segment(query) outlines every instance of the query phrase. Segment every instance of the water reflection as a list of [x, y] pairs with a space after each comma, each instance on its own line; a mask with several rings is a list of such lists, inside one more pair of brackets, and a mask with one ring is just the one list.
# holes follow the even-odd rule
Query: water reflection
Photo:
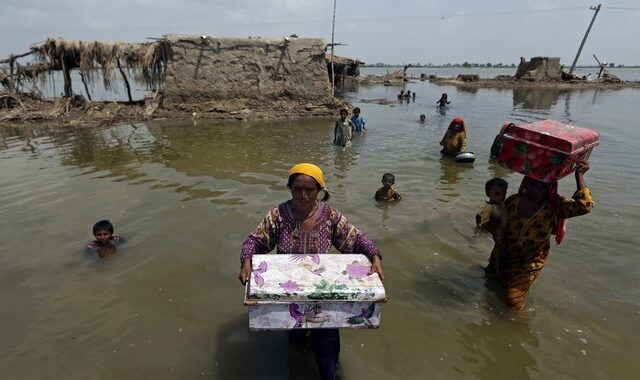
[[376, 202], [375, 207], [383, 212], [381, 214], [382, 227], [386, 230], [387, 226], [386, 222], [388, 221], [390, 215], [390, 211], [398, 204], [397, 202], [377, 201]]
[[[216, 378], [225, 379], [248, 379], [252, 378], [271, 379], [282, 379], [287, 372], [289, 367], [287, 363], [288, 351], [288, 341], [286, 332], [248, 332], [246, 315], [242, 314], [227, 322], [219, 324], [215, 339], [216, 352], [210, 367]], [[312, 364], [309, 368], [316, 369]]]
[[498, 177], [499, 178], [503, 178], [507, 177], [512, 173], [510, 170], [500, 166], [497, 159], [489, 159], [488, 162], [488, 170], [490, 174], [490, 178]]
[[509, 319], [504, 315], [492, 310], [487, 310], [483, 316], [480, 322], [467, 323], [464, 327], [457, 329], [461, 337], [462, 342], [468, 354], [464, 359], [479, 366], [474, 371], [474, 375], [482, 379], [531, 379], [531, 372], [540, 373], [537, 362], [528, 351], [528, 347], [539, 348], [539, 337], [529, 329], [528, 319], [521, 317]]
[[516, 108], [539, 109], [549, 110], [555, 105], [561, 92], [556, 88], [543, 88], [517, 87], [513, 89], [513, 107]]
[[333, 162], [336, 173], [336, 178], [343, 179], [347, 177], [349, 169], [355, 162], [357, 155], [355, 147], [351, 146], [352, 147], [334, 147], [334, 157]]
[[443, 155], [440, 161], [441, 174], [440, 179], [440, 184], [446, 185], [457, 184], [460, 180], [461, 174], [470, 170], [474, 167], [472, 163], [457, 163], [453, 157]]
[[478, 87], [466, 86], [459, 86], [458, 89], [461, 92], [472, 94], [477, 94], [477, 93], [479, 89]]

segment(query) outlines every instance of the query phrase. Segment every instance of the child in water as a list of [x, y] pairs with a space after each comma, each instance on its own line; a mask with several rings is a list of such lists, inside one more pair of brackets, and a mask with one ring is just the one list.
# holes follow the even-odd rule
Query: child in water
[[381, 181], [383, 186], [376, 191], [375, 196], [376, 201], [392, 201], [401, 200], [401, 195], [392, 187], [395, 183], [395, 176], [391, 173], [384, 173]]
[[486, 273], [495, 273], [498, 271], [501, 257], [499, 243], [499, 233], [504, 221], [504, 208], [503, 203], [506, 197], [508, 187], [508, 183], [504, 180], [500, 178], [493, 178], [485, 183], [485, 192], [489, 199], [482, 210], [476, 216], [476, 226], [491, 233], [495, 243], [495, 245], [491, 253], [488, 266], [484, 269]]
[[91, 252], [96, 251], [101, 258], [111, 256], [117, 252], [116, 246], [117, 246], [125, 242], [124, 238], [114, 234], [114, 228], [112, 224], [109, 220], [101, 220], [94, 224], [92, 231], [95, 238], [86, 248], [86, 252]]
[[351, 120], [347, 119], [348, 113], [347, 109], [340, 109], [340, 119], [335, 122], [333, 143], [338, 146], [346, 147], [351, 146], [351, 141], [353, 137], [353, 133], [355, 129], [355, 125]]
[[364, 129], [366, 131], [365, 122], [362, 116], [360, 116], [361, 111], [359, 107], [355, 107], [353, 110], [353, 115], [351, 118], [352, 123], [355, 125], [355, 132], [361, 133]]
[[421, 114], [419, 117], [419, 121], [420, 123], [424, 123], [426, 120], [426, 116], [425, 114]]
[[445, 107], [452, 102], [448, 101], [448, 97], [447, 93], [443, 93], [440, 99], [437, 101], [438, 107]]

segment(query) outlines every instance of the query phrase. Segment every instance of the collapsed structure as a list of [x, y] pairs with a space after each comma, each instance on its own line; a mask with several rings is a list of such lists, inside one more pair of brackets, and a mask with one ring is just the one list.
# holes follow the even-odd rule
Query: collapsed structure
[[520, 57], [520, 62], [515, 75], [515, 78], [524, 80], [535, 81], [560, 80], [562, 75], [562, 70], [560, 62], [560, 57], [534, 57], [528, 62], [524, 57]]
[[171, 45], [172, 57], [166, 68], [163, 109], [170, 112], [183, 111], [209, 114], [232, 113], [267, 115], [274, 113], [288, 115], [325, 115], [330, 113], [339, 105], [332, 95], [324, 54], [325, 43], [322, 39], [300, 38], [271, 39], [255, 38], [248, 39], [169, 35], [164, 38]]
[[[123, 81], [127, 91], [129, 103], [133, 103], [129, 82], [133, 81], [142, 85], [154, 95], [146, 99], [151, 108], [147, 110], [147, 115], [174, 117], [244, 118], [314, 116], [329, 115], [344, 104], [333, 97], [325, 56], [325, 42], [321, 39], [289, 37], [283, 39], [249, 38], [222, 38], [210, 36], [168, 35], [151, 42], [137, 43], [83, 42], [60, 39], [49, 39], [43, 43], [32, 47], [29, 52], [10, 57], [0, 63], [8, 64], [8, 68], [0, 69], [0, 84], [6, 89], [5, 96], [15, 98], [23, 92], [38, 92], [38, 83], [43, 83], [56, 72], [61, 72], [64, 80], [64, 99], [78, 98], [83, 88], [72, 81], [71, 70], [78, 72], [87, 98], [91, 101], [91, 89], [99, 79], [106, 90], [113, 89], [115, 81]], [[31, 62], [22, 65], [17, 60], [30, 55], [36, 58]]]

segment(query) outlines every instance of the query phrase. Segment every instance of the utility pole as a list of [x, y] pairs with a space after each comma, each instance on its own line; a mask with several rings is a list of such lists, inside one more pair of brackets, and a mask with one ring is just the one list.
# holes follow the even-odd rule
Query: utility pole
[[331, 84], [332, 96], [334, 96], [335, 92], [334, 86], [335, 80], [334, 54], [334, 39], [335, 25], [336, 5], [336, 1], [338, 0], [334, 0], [333, 9], [332, 33], [331, 40]]
[[601, 4], [598, 4], [597, 7], [590, 7], [590, 10], [595, 10], [595, 12], [588, 28], [585, 34], [577, 53], [570, 70], [568, 75], [572, 75], [575, 69], [578, 60], [589, 33], [598, 13], [601, 7]]

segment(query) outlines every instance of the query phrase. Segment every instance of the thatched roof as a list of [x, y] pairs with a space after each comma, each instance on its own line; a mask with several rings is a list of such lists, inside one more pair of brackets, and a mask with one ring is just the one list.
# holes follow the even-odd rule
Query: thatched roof
[[50, 38], [41, 44], [31, 47], [31, 51], [44, 69], [37, 74], [46, 73], [54, 70], [73, 69], [78, 69], [89, 83], [93, 83], [96, 79], [97, 70], [101, 71], [105, 88], [110, 89], [115, 78], [114, 70], [120, 67], [129, 70], [141, 70], [142, 80], [149, 88], [155, 88], [163, 82], [165, 67], [171, 56], [171, 49], [169, 43], [163, 40], [145, 43], [106, 42], [98, 41], [90, 41], [92, 42], [69, 40], [58, 38]]

